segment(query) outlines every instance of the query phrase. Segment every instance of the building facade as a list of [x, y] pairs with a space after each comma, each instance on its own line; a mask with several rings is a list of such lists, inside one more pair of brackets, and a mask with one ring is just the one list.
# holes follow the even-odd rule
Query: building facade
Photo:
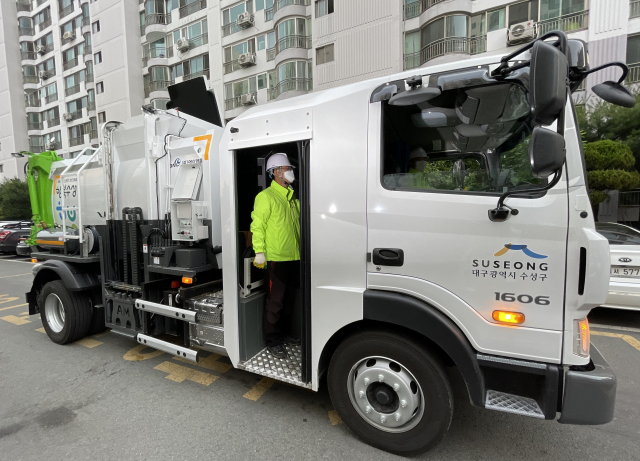
[[[446, 62], [464, 60], [481, 53], [504, 54], [546, 32], [558, 29], [589, 44], [592, 66], [616, 59], [630, 64], [629, 85], [640, 81], [640, 0], [239, 0], [5, 0], [1, 2], [0, 41], [0, 179], [21, 174], [22, 160], [12, 158], [10, 154], [19, 150], [40, 151], [51, 148], [68, 158], [99, 142], [98, 125], [107, 120], [124, 120], [139, 113], [143, 103], [164, 109], [169, 98], [167, 86], [181, 81], [204, 76], [219, 101], [221, 113], [227, 122], [254, 105], [405, 70]], [[620, 70], [611, 69], [589, 77], [587, 88], [606, 79], [619, 79]], [[581, 105], [589, 102], [590, 94], [581, 90], [573, 96]]]

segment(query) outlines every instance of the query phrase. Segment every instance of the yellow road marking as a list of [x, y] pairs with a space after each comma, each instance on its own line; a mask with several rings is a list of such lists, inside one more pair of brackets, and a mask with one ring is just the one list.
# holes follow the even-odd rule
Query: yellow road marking
[[102, 344], [104, 344], [103, 343], [94, 339], [88, 338], [82, 338], [74, 343], [83, 346], [87, 348], [93, 348]]
[[15, 325], [22, 325], [32, 322], [26, 318], [29, 316], [28, 312], [24, 312], [26, 313], [19, 314], [19, 316], [10, 315], [2, 317], [0, 317], [0, 319], [4, 320]]
[[19, 274], [4, 276], [0, 276], [0, 279], [14, 277], [29, 275], [33, 275], [30, 273], [25, 273], [23, 274]]
[[[223, 356], [214, 353], [209, 356], [205, 358], [200, 358], [197, 364], [197, 366], [210, 370], [222, 373], [226, 373], [230, 369], [231, 369], [233, 365], [217, 361]], [[194, 363], [184, 358], [175, 356], [174, 359], [175, 360], [187, 363]]]
[[47, 334], [46, 333], [46, 332], [44, 328], [45, 327], [42, 327], [35, 330], [35, 331], [43, 333]]
[[152, 349], [152, 352], [142, 353], [141, 351], [148, 347], [145, 345], [138, 345], [125, 353], [123, 356], [124, 359], [128, 361], [140, 361], [155, 358], [165, 353], [159, 350]]
[[[11, 309], [18, 307], [20, 307], [28, 305], [28, 303], [23, 303], [25, 304], [21, 304], [7, 307], [1, 308], [0, 307], [0, 311]], [[11, 298], [14, 299], [18, 299], [16, 298]]]
[[620, 338], [639, 351], [640, 351], [640, 341], [633, 337], [633, 336], [615, 333], [604, 332], [598, 331], [591, 331], [592, 335], [609, 337], [616, 338]]
[[11, 297], [5, 298], [6, 295], [2, 295], [4, 296], [0, 296], [0, 304], [4, 303], [11, 302], [15, 301], [19, 299], [18, 297]]
[[329, 411], [328, 412], [328, 416], [330, 421], [332, 425], [337, 425], [342, 423], [342, 421], [335, 410], [331, 410]]
[[267, 377], [263, 377], [256, 385], [243, 395], [243, 397], [253, 401], [256, 401], [274, 384], [275, 380]]
[[156, 366], [154, 369], [169, 373], [165, 378], [179, 383], [187, 380], [208, 386], [218, 378], [217, 376], [189, 368], [167, 361]]

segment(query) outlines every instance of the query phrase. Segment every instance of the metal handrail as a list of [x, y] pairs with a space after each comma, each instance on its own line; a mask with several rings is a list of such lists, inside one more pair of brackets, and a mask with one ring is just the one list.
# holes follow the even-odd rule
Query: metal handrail
[[60, 10], [59, 14], [59, 18], [61, 19], [65, 17], [74, 11], [74, 6], [73, 1], [69, 6], [65, 8]]
[[92, 46], [85, 43], [84, 45], [83, 54], [84, 55], [91, 55], [92, 53]]
[[55, 118], [54, 118], [47, 120], [47, 127], [50, 128], [61, 125], [60, 124], [60, 118], [59, 117]]
[[454, 53], [462, 53], [469, 54], [469, 43], [470, 39], [466, 37], [450, 37], [437, 40], [428, 44], [420, 50], [420, 63], [423, 64], [437, 57]]
[[82, 118], [82, 109], [81, 109], [74, 112], [71, 112], [70, 115], [72, 116], [70, 120], [68, 120], [69, 122], [77, 120], [81, 118]]
[[50, 104], [48, 103], [54, 102], [58, 100], [58, 96], [57, 93], [52, 93], [54, 94], [47, 95], [45, 98], [45, 104]]
[[410, 19], [416, 17], [420, 15], [422, 11], [422, 0], [414, 0], [409, 3], [405, 3], [404, 8], [404, 19]]
[[201, 76], [205, 76], [209, 79], [209, 69], [204, 69], [204, 70], [192, 73], [184, 76], [183, 81], [185, 81], [196, 78]]
[[39, 80], [38, 76], [24, 75], [23, 76], [23, 83], [26, 84], [37, 84]]
[[29, 122], [27, 123], [28, 127], [28, 130], [43, 130], [43, 123], [41, 122]]
[[280, 95], [286, 92], [293, 91], [310, 91], [312, 88], [312, 79], [306, 78], [293, 78], [289, 79], [286, 79], [276, 84], [275, 87], [269, 89], [269, 100], [276, 99]]
[[90, 111], [95, 111], [96, 109], [96, 103], [94, 102], [88, 102], [87, 105], [87, 110]]
[[162, 91], [166, 90], [168, 86], [172, 85], [175, 83], [173, 81], [169, 81], [160, 80], [156, 81], [150, 81], [149, 88], [149, 92], [158, 91]]
[[25, 107], [41, 107], [41, 99], [37, 98], [25, 98]]
[[19, 36], [31, 36], [35, 35], [35, 29], [32, 27], [19, 27]]
[[71, 147], [76, 146], [83, 144], [84, 144], [84, 135], [82, 135], [82, 136], [74, 138], [69, 138], [69, 144]]
[[45, 20], [38, 24], [38, 29], [40, 33], [48, 27], [51, 26], [52, 22], [52, 18], [49, 18]]
[[189, 49], [191, 49], [208, 44], [208, 33], [205, 33], [198, 36], [188, 39], [189, 45]]
[[82, 26], [89, 26], [90, 24], [90, 17], [83, 17], [81, 22]]
[[278, 10], [283, 8], [287, 6], [294, 5], [309, 6], [311, 1], [307, 0], [275, 0], [273, 6], [273, 13], [277, 12]]
[[[231, 98], [225, 100], [225, 110], [231, 110], [239, 107], [242, 106], [241, 100], [242, 96], [246, 96], [245, 95], [242, 95]], [[253, 95], [253, 99], [257, 101], [257, 92], [252, 92], [247, 94]]]
[[69, 60], [63, 63], [63, 70], [68, 70], [78, 65], [78, 58], [76, 57], [74, 58]]
[[[233, 22], [222, 26], [222, 36], [224, 37], [230, 35], [231, 35], [244, 29], [239, 26], [238, 27], [237, 20]], [[254, 15], [252, 13], [251, 18], [254, 18]]]
[[421, 65], [420, 60], [420, 51], [419, 51], [411, 53], [405, 54], [404, 55], [404, 70], [407, 70], [419, 67]]
[[94, 80], [94, 76], [93, 72], [85, 72], [85, 83], [92, 83]]
[[583, 30], [588, 28], [589, 9], [579, 12], [565, 15], [554, 18], [541, 21], [537, 23], [538, 30], [538, 34], [542, 35], [553, 30], [560, 30], [567, 33]]
[[267, 62], [270, 61], [274, 60], [277, 53], [276, 52], [276, 46], [274, 46], [274, 47], [266, 49], [266, 57]]
[[281, 38], [277, 41], [276, 46], [276, 55], [286, 49], [293, 48], [311, 49], [312, 37], [310, 36], [294, 35], [290, 35]]
[[422, 3], [421, 12], [423, 12], [435, 5], [441, 2], [446, 1], [444, 0], [422, 0]]
[[21, 51], [21, 59], [24, 60], [36, 60], [37, 58], [37, 53], [34, 51]]
[[628, 84], [640, 82], [640, 63], [634, 63], [636, 64], [632, 64], [628, 65], [629, 71], [626, 79], [626, 83]]
[[274, 12], [274, 8], [273, 6], [269, 8], [265, 8], [265, 22], [268, 21], [273, 20]]
[[166, 25], [171, 23], [171, 14], [153, 13], [146, 15], [145, 21], [145, 26], [147, 27], [151, 25], [155, 25], [157, 24], [162, 25]]
[[16, 5], [17, 3], [17, 11], [20, 12], [31, 12], [33, 8], [32, 9], [32, 4], [30, 0], [17, 0]]
[[77, 93], [80, 92], [80, 84], [78, 84], [76, 85], [71, 87], [65, 88], [65, 96], [69, 96]]
[[640, 17], [640, 0], [631, 0], [629, 8], [630, 8], [630, 13], [629, 17], [631, 18]]
[[206, 0], [196, 0], [196, 1], [184, 6], [179, 8], [179, 15], [180, 19], [181, 19], [200, 10], [201, 10], [207, 7]]

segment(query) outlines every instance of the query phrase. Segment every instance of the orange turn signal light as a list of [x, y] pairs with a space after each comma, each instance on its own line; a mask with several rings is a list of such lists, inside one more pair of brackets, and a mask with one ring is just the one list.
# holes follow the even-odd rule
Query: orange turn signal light
[[193, 282], [193, 278], [189, 277], [182, 277], [182, 283], [185, 284], [192, 284]]
[[37, 263], [37, 259], [33, 258], [31, 260], [32, 263]]
[[493, 311], [493, 319], [498, 322], [502, 323], [513, 324], [520, 324], [524, 322], [525, 318], [524, 314], [520, 313], [504, 311]]

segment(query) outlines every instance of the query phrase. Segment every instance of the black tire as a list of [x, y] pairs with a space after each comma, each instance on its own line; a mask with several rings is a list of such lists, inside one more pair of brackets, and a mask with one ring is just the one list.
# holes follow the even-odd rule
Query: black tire
[[[52, 341], [58, 344], [65, 344], [76, 341], [86, 336], [91, 325], [92, 312], [90, 300], [88, 294], [81, 292], [69, 292], [61, 281], [55, 280], [45, 284], [40, 293], [38, 300], [38, 304], [43, 325], [47, 334]], [[59, 299], [64, 315], [62, 319], [59, 315], [57, 325], [55, 319], [51, 317], [51, 311], [53, 307], [49, 308], [46, 301], [50, 298], [52, 304]], [[47, 311], [50, 314], [48, 319]]]
[[[435, 356], [412, 340], [394, 333], [381, 330], [358, 333], [348, 338], [337, 348], [330, 362], [327, 379], [330, 396], [335, 409], [347, 427], [366, 443], [383, 450], [400, 455], [407, 456], [420, 453], [432, 448], [441, 441], [449, 428], [453, 413], [453, 397], [450, 385], [442, 366]], [[364, 363], [366, 367], [370, 363], [362, 361], [367, 357], [378, 357], [385, 358], [402, 365], [416, 380], [424, 403], [423, 412], [416, 413], [417, 420], [408, 420], [405, 432], [388, 432], [377, 427], [364, 417], [352, 402], [349, 392], [351, 371], [357, 364]], [[369, 399], [369, 386], [365, 397]], [[379, 385], [376, 381], [368, 386]]]

